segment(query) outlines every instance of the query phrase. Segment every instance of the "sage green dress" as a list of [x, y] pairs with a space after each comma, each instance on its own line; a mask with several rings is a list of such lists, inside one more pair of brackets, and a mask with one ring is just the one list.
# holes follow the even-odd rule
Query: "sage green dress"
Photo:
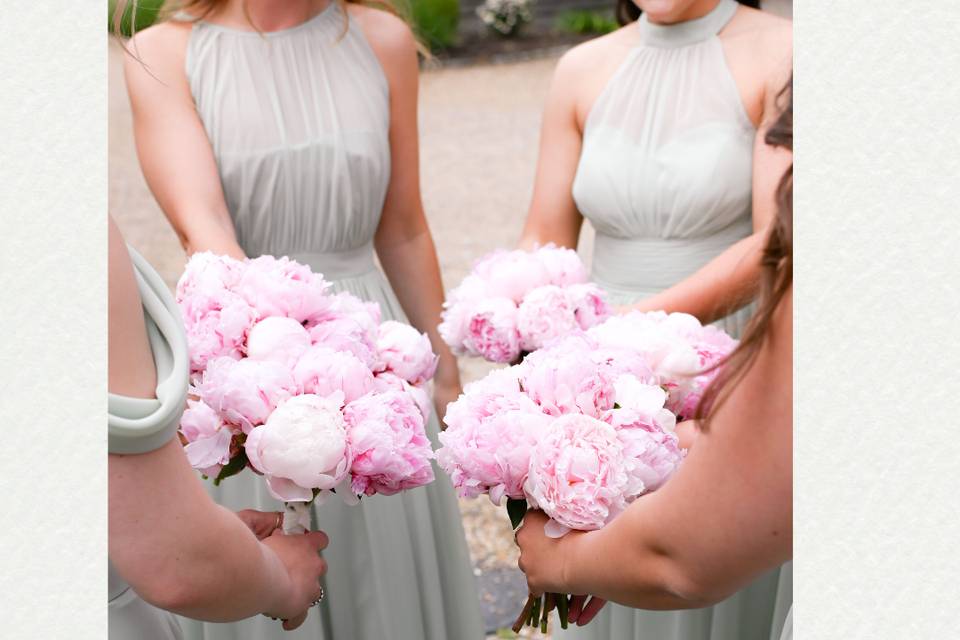
[[[635, 26], [636, 45], [607, 84], [588, 115], [572, 194], [579, 209], [596, 230], [591, 277], [608, 291], [613, 304], [628, 304], [649, 297], [688, 277], [732, 245], [751, 234], [752, 152], [756, 131], [743, 106], [717, 35], [734, 15], [739, 5], [733, 0], [720, 0], [712, 11], [699, 19], [670, 25], [651, 24], [643, 15]], [[558, 639], [610, 640], [767, 640], [779, 638], [792, 598], [792, 570], [790, 564], [771, 572], [720, 604], [699, 610], [654, 612], [608, 604], [590, 625], [555, 632]], [[751, 312], [746, 308], [716, 323], [734, 336], [738, 336]]]
[[[296, 27], [263, 35], [202, 22], [194, 25], [187, 49], [186, 71], [193, 98], [216, 158], [225, 198], [240, 244], [248, 256], [287, 255], [322, 273], [334, 288], [380, 304], [383, 319], [406, 320], [393, 290], [375, 263], [373, 245], [390, 177], [389, 86], [378, 60], [360, 28], [335, 1], [324, 12]], [[313, 511], [313, 527], [328, 533], [326, 598], [298, 631], [284, 632], [277, 623], [261, 617], [226, 625], [181, 620], [188, 638], [212, 640], [293, 640], [303, 638], [334, 640], [476, 640], [484, 637], [478, 596], [455, 494], [446, 474], [435, 468], [436, 480], [428, 486], [397, 495], [365, 497], [358, 506], [347, 506], [334, 498]], [[208, 488], [216, 501], [232, 509], [280, 510], [281, 505], [269, 495], [262, 479], [247, 472]], [[439, 424], [433, 415], [426, 428], [436, 447]]]
[[[176, 302], [160, 277], [138, 253], [131, 249], [130, 253], [144, 310], [147, 332], [157, 371], [156, 399], [147, 399], [108, 394], [108, 446], [110, 454], [140, 454], [158, 449], [175, 437], [186, 400], [189, 370], [186, 338]], [[179, 640], [183, 637], [175, 616], [143, 601], [110, 564], [108, 568], [108, 633], [110, 640]]]

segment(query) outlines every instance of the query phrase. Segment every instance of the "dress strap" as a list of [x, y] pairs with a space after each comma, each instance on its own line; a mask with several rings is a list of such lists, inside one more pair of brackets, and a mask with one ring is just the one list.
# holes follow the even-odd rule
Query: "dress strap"
[[665, 48], [684, 47], [706, 40], [717, 35], [734, 16], [738, 8], [737, 0], [719, 0], [716, 6], [709, 12], [699, 18], [683, 22], [671, 24], [659, 24], [650, 22], [646, 13], [642, 14], [638, 22], [638, 27], [641, 45]]
[[129, 248], [144, 312], [148, 337], [157, 372], [156, 399], [123, 396], [112, 393], [108, 395], [108, 449], [110, 453], [129, 454], [144, 453], [161, 447], [174, 437], [185, 406], [189, 381], [189, 357], [185, 331], [176, 301], [160, 277], [147, 261], [134, 250]]

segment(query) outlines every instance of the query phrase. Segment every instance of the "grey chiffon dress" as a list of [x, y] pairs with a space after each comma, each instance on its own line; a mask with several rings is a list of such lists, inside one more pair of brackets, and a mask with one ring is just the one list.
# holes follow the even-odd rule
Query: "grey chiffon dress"
[[[148, 399], [108, 394], [108, 449], [111, 454], [142, 454], [158, 449], [174, 438], [185, 406], [189, 380], [188, 352], [186, 338], [177, 304], [158, 273], [132, 248], [130, 253], [144, 311], [148, 338], [157, 370], [156, 399]], [[142, 600], [110, 563], [108, 567], [108, 637], [112, 640], [181, 640], [183, 636], [175, 616]]]
[[[378, 60], [360, 28], [335, 1], [323, 12], [295, 28], [261, 34], [201, 22], [194, 24], [187, 48], [186, 71], [193, 99], [214, 152], [225, 198], [240, 244], [248, 256], [288, 256], [321, 273], [337, 289], [380, 304], [383, 318], [405, 321], [404, 312], [374, 258], [373, 237], [378, 226], [390, 177], [389, 86]], [[428, 486], [393, 496], [366, 496], [357, 507], [332, 499], [312, 511], [312, 525], [328, 534], [331, 542], [324, 554], [330, 568], [325, 579], [326, 598], [299, 630], [284, 633], [279, 624], [262, 617], [231, 624], [202, 623], [181, 619], [187, 638], [211, 640], [319, 639], [332, 640], [474, 640], [484, 637], [478, 596], [455, 493], [446, 475], [435, 468], [436, 480]], [[282, 505], [270, 496], [262, 479], [246, 472], [208, 489], [216, 501], [232, 509], [280, 510]], [[426, 429], [437, 447], [438, 419], [432, 416]]]
[[[698, 19], [670, 25], [651, 24], [643, 15], [635, 26], [637, 43], [602, 91], [586, 120], [581, 154], [573, 186], [573, 196], [580, 212], [589, 220], [596, 231], [591, 277], [608, 291], [612, 303], [627, 304], [649, 297], [688, 277], [732, 245], [751, 234], [752, 152], [756, 131], [743, 106], [717, 35], [738, 10], [736, 0], [721, 0], [711, 12]], [[777, 640], [792, 601], [792, 566], [788, 564], [763, 576], [720, 604], [699, 610], [654, 612], [608, 604], [589, 625], [556, 632], [556, 638], [586, 640]], [[749, 317], [750, 309], [744, 309], [717, 322], [720, 327], [737, 337]]]

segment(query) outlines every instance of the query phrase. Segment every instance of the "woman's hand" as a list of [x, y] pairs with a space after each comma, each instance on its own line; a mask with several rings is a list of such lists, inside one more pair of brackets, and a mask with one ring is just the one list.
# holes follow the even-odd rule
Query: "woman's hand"
[[[519, 567], [526, 574], [529, 592], [535, 596], [546, 592], [563, 594], [568, 592], [565, 570], [569, 544], [575, 537], [587, 535], [581, 532], [571, 531], [561, 538], [557, 539], [547, 537], [544, 532], [544, 526], [549, 519], [541, 510], [530, 510], [526, 514], [517, 535], [517, 543], [521, 551]], [[583, 626], [590, 622], [605, 604], [605, 600], [585, 595], [574, 595], [569, 608], [568, 621]]]
[[[516, 540], [520, 550], [519, 567], [526, 575], [530, 594], [537, 596], [546, 592], [564, 593], [563, 566], [565, 558], [563, 551], [564, 538], [548, 538], [544, 532], [544, 526], [549, 519], [541, 510], [528, 510], [517, 533]], [[575, 535], [574, 531], [566, 535]]]
[[261, 542], [277, 555], [287, 571], [289, 582], [289, 597], [285, 600], [288, 604], [280, 610], [266, 613], [272, 617], [277, 617], [283, 620], [283, 628], [288, 631], [298, 628], [305, 620], [310, 608], [322, 595], [320, 580], [327, 570], [326, 562], [318, 553], [329, 544], [328, 536], [321, 531], [313, 531], [302, 534], [286, 535], [278, 529]]
[[263, 540], [273, 534], [276, 529], [282, 529], [282, 512], [265, 512], [249, 509], [236, 512], [237, 517], [254, 533], [258, 540]]

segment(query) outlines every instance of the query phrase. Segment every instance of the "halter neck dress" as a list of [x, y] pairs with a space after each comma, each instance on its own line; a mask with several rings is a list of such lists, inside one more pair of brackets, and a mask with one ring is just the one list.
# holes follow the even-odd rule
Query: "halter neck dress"
[[[261, 34], [196, 22], [187, 45], [186, 73], [197, 111], [213, 149], [227, 205], [241, 246], [250, 258], [261, 255], [288, 256], [323, 274], [334, 288], [380, 304], [383, 318], [405, 321], [404, 313], [384, 275], [375, 264], [373, 243], [390, 177], [389, 86], [379, 62], [358, 24], [333, 0], [324, 11], [297, 27]], [[188, 638], [211, 640], [382, 640], [474, 640], [484, 637], [477, 591], [455, 494], [447, 476], [435, 467], [436, 480], [428, 486], [393, 496], [370, 496], [354, 507], [331, 500], [314, 510], [312, 528], [326, 531], [331, 541], [324, 554], [329, 566], [325, 581], [326, 598], [299, 630], [285, 633], [277, 622], [261, 617], [227, 625], [181, 620]], [[281, 510], [261, 479], [245, 472], [209, 489], [216, 501], [232, 509]], [[434, 415], [426, 428], [436, 447], [439, 424]]]
[[[134, 249], [129, 250], [144, 311], [147, 333], [157, 371], [156, 399], [137, 398], [113, 394], [108, 394], [108, 451], [112, 454], [142, 454], [158, 449], [175, 437], [185, 405], [189, 381], [188, 353], [185, 333], [177, 304], [158, 273]], [[108, 633], [110, 640], [182, 640], [183, 636], [175, 616], [142, 600], [110, 563], [108, 569]]]
[[[736, 242], [752, 234], [752, 152], [756, 129], [747, 115], [727, 63], [718, 34], [737, 12], [736, 0], [719, 0], [715, 8], [701, 18], [670, 25], [652, 24], [643, 13], [635, 26], [636, 44], [597, 99], [585, 122], [581, 154], [572, 189], [577, 207], [597, 231], [591, 269], [593, 280], [606, 289], [615, 304], [630, 304], [657, 293], [688, 277]], [[608, 603], [590, 625], [555, 632], [556, 638], [594, 640], [767, 640], [779, 638], [792, 597], [792, 570], [789, 564], [766, 575], [722, 603], [702, 610], [647, 612]], [[749, 307], [718, 321], [717, 325], [737, 337], [750, 315]]]

